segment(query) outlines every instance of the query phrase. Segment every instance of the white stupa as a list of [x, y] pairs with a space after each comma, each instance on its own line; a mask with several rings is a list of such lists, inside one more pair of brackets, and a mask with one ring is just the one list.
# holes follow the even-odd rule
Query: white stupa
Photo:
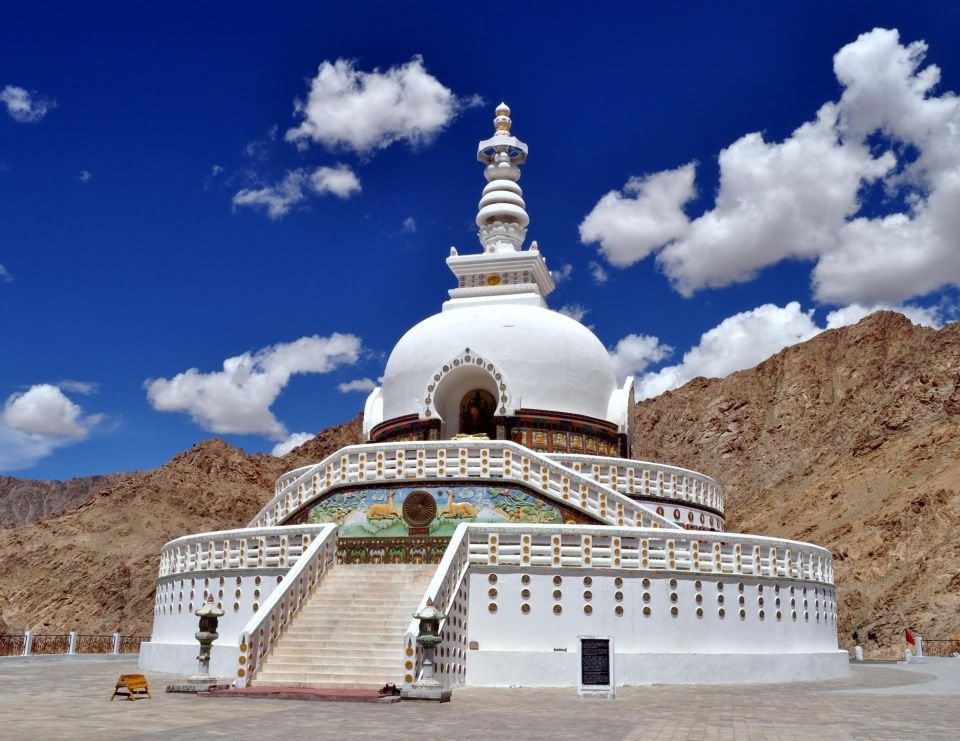
[[213, 653], [212, 671], [237, 683], [353, 686], [412, 685], [423, 663], [411, 614], [431, 601], [444, 613], [435, 674], [443, 686], [570, 686], [582, 692], [611, 692], [619, 685], [658, 682], [699, 683], [807, 680], [844, 675], [848, 656], [837, 648], [835, 592], [830, 551], [801, 542], [725, 532], [723, 491], [715, 481], [694, 471], [632, 459], [633, 378], [618, 385], [609, 354], [589, 328], [547, 307], [546, 298], [555, 286], [536, 242], [524, 248], [530, 221], [518, 182], [529, 148], [511, 133], [510, 109], [503, 103], [496, 110], [494, 135], [477, 146], [486, 181], [476, 219], [482, 252], [461, 255], [452, 247], [447, 263], [457, 280], [441, 310], [405, 332], [389, 356], [381, 387], [372, 391], [365, 405], [364, 444], [346, 447], [320, 462], [286, 473], [257, 517], [243, 529], [186, 536], [166, 544], [161, 555], [152, 640], [140, 649], [144, 669], [190, 673], [194, 667], [194, 608], [212, 595], [224, 611]]

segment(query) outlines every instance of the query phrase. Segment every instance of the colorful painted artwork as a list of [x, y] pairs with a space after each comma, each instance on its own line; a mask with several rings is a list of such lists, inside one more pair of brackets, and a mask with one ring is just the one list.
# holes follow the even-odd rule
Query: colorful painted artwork
[[336, 522], [340, 524], [340, 538], [400, 537], [409, 536], [450, 537], [460, 522], [478, 522], [493, 523], [524, 522], [550, 524], [561, 524], [564, 520], [559, 508], [521, 489], [506, 487], [461, 486], [451, 487], [374, 488], [334, 493], [311, 509], [307, 521], [312, 524]]

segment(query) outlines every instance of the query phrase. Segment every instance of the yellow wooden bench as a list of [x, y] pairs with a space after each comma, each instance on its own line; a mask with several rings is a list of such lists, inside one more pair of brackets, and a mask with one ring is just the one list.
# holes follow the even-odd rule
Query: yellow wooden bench
[[[118, 678], [113, 695], [110, 697], [111, 701], [117, 696], [125, 697], [132, 702], [138, 697], [146, 697], [152, 699], [146, 678], [141, 674], [122, 674]], [[126, 690], [125, 694], [122, 690]]]

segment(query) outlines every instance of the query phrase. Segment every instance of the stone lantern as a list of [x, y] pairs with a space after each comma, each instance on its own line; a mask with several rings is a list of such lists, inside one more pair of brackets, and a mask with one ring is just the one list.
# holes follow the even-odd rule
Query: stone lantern
[[428, 599], [427, 603], [424, 608], [412, 615], [419, 620], [419, 631], [416, 640], [423, 650], [422, 670], [420, 676], [409, 689], [404, 689], [401, 694], [404, 699], [416, 699], [431, 700], [443, 702], [449, 701], [452, 691], [448, 689], [443, 689], [440, 683], [435, 679], [433, 659], [436, 645], [442, 640], [439, 634], [440, 622], [447, 616], [434, 606], [432, 599]]
[[210, 595], [207, 601], [194, 614], [199, 617], [199, 624], [195, 637], [200, 644], [200, 651], [197, 657], [198, 663], [198, 673], [191, 676], [184, 680], [167, 686], [167, 692], [196, 693], [207, 692], [213, 689], [225, 689], [231, 686], [231, 681], [215, 678], [209, 674], [212, 644], [219, 636], [217, 631], [218, 619], [224, 615], [224, 611], [218, 608]]
[[219, 637], [217, 630], [219, 617], [224, 616], [224, 611], [216, 606], [211, 595], [208, 599], [195, 613], [199, 618], [199, 626], [195, 636], [200, 644], [200, 651], [197, 657], [199, 664], [198, 678], [206, 679], [210, 677], [209, 670], [212, 643]]

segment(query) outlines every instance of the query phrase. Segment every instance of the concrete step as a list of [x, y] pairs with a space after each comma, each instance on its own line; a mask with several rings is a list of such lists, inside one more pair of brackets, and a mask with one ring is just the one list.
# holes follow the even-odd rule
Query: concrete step
[[333, 662], [295, 662], [291, 661], [280, 664], [272, 664], [265, 670], [265, 674], [277, 672], [282, 673], [296, 673], [365, 674], [378, 676], [402, 672], [400, 660], [393, 662], [386, 661], [375, 663], [368, 663], [364, 662], [352, 664], [345, 664]]
[[351, 651], [372, 648], [391, 647], [399, 653], [402, 648], [403, 635], [379, 637], [375, 640], [346, 636], [342, 638], [326, 637], [292, 636], [288, 633], [281, 638], [273, 653], [275, 656], [280, 649], [280, 645], [288, 647], [281, 650], [308, 650], [314, 651], [327, 649]]
[[327, 613], [319, 615], [313, 615], [318, 610], [312, 610], [308, 613], [302, 613], [299, 620], [301, 625], [313, 625], [318, 627], [332, 625], [341, 625], [361, 627], [368, 625], [396, 625], [400, 624], [405, 625], [413, 619], [413, 611], [408, 612], [372, 612], [371, 614], [345, 618], [340, 616], [343, 614], [338, 611], [334, 614]]
[[254, 686], [295, 686], [299, 685], [341, 687], [369, 686], [379, 688], [386, 682], [399, 682], [402, 678], [402, 641], [415, 609], [434, 574], [436, 566], [359, 565], [350, 567], [338, 566], [328, 573], [308, 602], [304, 605], [262, 666], [253, 682]]
[[309, 685], [326, 684], [344, 686], [356, 686], [364, 684], [369, 684], [382, 686], [387, 682], [398, 682], [402, 680], [402, 669], [398, 666], [395, 671], [378, 673], [330, 672], [273, 672], [265, 669], [257, 680], [266, 683], [300, 683]]
[[251, 686], [260, 687], [314, 687], [319, 688], [342, 689], [346, 688], [353, 689], [379, 689], [383, 687], [385, 683], [390, 682], [398, 683], [399, 680], [386, 680], [378, 682], [363, 681], [359, 682], [348, 682], [306, 683], [293, 681], [256, 679], [251, 682]]
[[335, 661], [347, 664], [363, 665], [367, 663], [379, 664], [384, 663], [393, 663], [398, 664], [402, 658], [401, 652], [395, 650], [371, 651], [364, 653], [328, 651], [318, 652], [288, 652], [281, 656], [272, 656], [269, 663], [270, 667], [281, 666], [291, 663], [306, 663], [315, 662], [330, 663]]

